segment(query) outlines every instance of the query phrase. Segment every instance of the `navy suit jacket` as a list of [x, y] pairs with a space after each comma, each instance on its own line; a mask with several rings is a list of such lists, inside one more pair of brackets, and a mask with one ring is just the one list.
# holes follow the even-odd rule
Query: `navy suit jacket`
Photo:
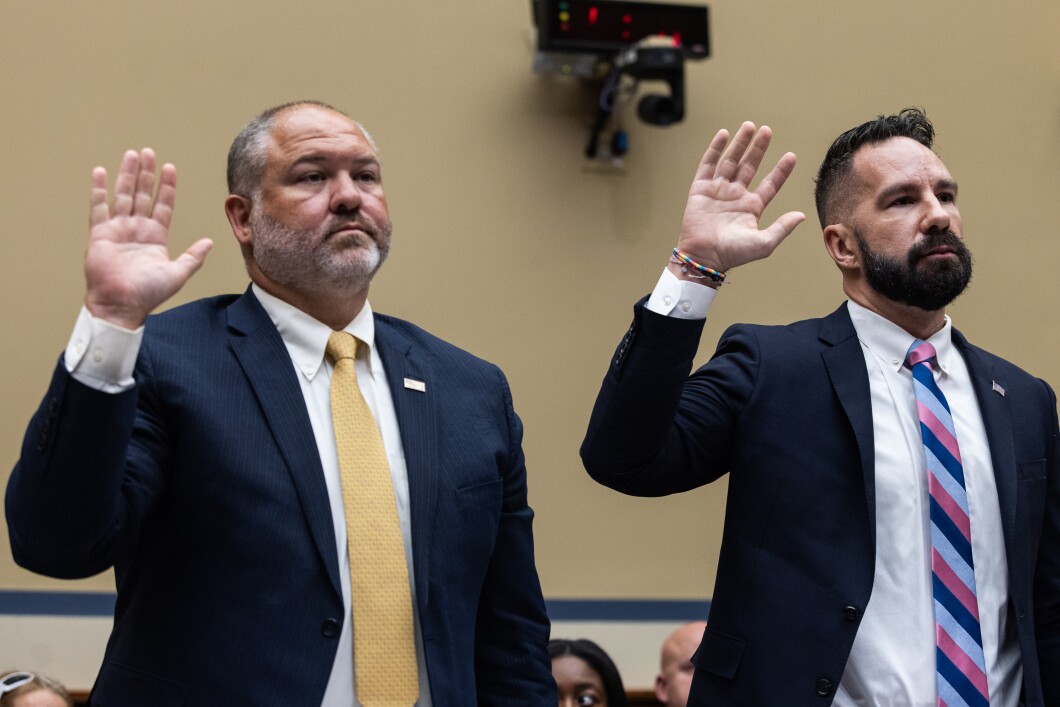
[[[117, 587], [115, 624], [91, 699], [97, 705], [319, 705], [331, 671], [344, 614], [332, 518], [316, 443], [298, 381], [284, 343], [256, 298], [249, 293], [202, 300], [148, 319], [132, 390], [112, 396], [74, 382], [60, 362], [40, 409], [33, 418], [7, 492], [6, 507], [14, 558], [27, 569], [61, 578], [85, 577], [115, 567]], [[501, 371], [401, 320], [376, 315], [376, 339], [393, 394], [408, 469], [415, 585], [434, 705], [540, 705], [556, 698], [546, 650], [549, 628], [534, 561], [520, 425]], [[425, 393], [404, 386], [405, 377], [425, 382]]]
[[[875, 557], [874, 438], [869, 384], [863, 352], [845, 305], [829, 316], [781, 327], [738, 325], [725, 332], [711, 361], [688, 378], [704, 322], [662, 317], [637, 305], [633, 324], [617, 350], [602, 387], [582, 449], [584, 465], [596, 481], [631, 495], [656, 496], [692, 489], [730, 474], [723, 537], [707, 631], [692, 661], [696, 667], [689, 704], [714, 707], [827, 705], [832, 702], [872, 589]], [[952, 339], [968, 365], [987, 430], [1003, 522], [1011, 597], [1022, 655], [1026, 705], [1060, 704], [1060, 479], [1056, 398], [1047, 384], [967, 342], [957, 331]]]

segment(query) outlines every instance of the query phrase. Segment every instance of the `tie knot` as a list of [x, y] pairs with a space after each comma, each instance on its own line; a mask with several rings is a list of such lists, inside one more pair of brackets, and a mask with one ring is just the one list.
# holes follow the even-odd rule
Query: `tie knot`
[[907, 352], [905, 362], [910, 368], [921, 363], [929, 362], [936, 357], [936, 350], [933, 345], [928, 342], [917, 339], [912, 344]]
[[326, 348], [326, 353], [335, 363], [342, 359], [355, 359], [358, 344], [358, 340], [349, 333], [342, 331], [335, 331], [330, 335]]

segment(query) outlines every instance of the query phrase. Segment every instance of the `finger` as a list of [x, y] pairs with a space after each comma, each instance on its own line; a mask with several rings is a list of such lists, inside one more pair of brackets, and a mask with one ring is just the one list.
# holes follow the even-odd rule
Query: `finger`
[[765, 207], [769, 204], [794, 170], [796, 162], [795, 153], [787, 152], [779, 159], [776, 165], [757, 187], [755, 192], [761, 199]]
[[136, 182], [139, 163], [139, 154], [133, 150], [128, 150], [124, 154], [115, 183], [111, 212], [111, 216], [121, 216], [128, 215], [132, 212], [133, 194]]
[[738, 129], [731, 143], [725, 151], [718, 164], [715, 176], [731, 179], [735, 177], [741, 160], [755, 134], [756, 128], [752, 122], [746, 121]]
[[138, 216], [146, 216], [150, 214], [151, 210], [155, 176], [155, 168], [156, 164], [155, 153], [149, 148], [145, 148], [140, 152], [139, 166], [133, 199], [132, 214]]
[[102, 167], [95, 167], [92, 173], [92, 185], [90, 197], [90, 228], [94, 227], [104, 222], [108, 219], [110, 214], [107, 202], [107, 171]]
[[800, 225], [806, 219], [805, 214], [801, 212], [793, 211], [784, 214], [777, 218], [765, 231], [768, 235], [770, 253]]
[[171, 222], [175, 200], [176, 172], [174, 165], [167, 163], [161, 167], [158, 191], [150, 216], [167, 229], [169, 228]]
[[735, 179], [745, 185], [749, 185], [757, 171], [771, 142], [772, 132], [768, 126], [762, 126], [752, 140], [750, 147], [741, 160]]
[[718, 131], [710, 143], [702, 159], [695, 176], [695, 180], [708, 180], [713, 178], [717, 165], [728, 142], [729, 134], [727, 130], [723, 129]]

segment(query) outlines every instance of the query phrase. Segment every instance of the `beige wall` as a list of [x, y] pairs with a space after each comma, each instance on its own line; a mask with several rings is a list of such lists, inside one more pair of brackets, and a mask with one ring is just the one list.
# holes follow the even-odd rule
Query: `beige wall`
[[[408, 318], [505, 368], [524, 422], [540, 574], [549, 597], [706, 598], [712, 591], [725, 484], [668, 499], [629, 499], [597, 486], [583, 473], [576, 453], [602, 373], [637, 298], [651, 288], [673, 244], [689, 180], [711, 134], [747, 118], [773, 125], [778, 149], [796, 151], [801, 165], [769, 214], [795, 208], [812, 212], [812, 174], [832, 137], [874, 114], [925, 105], [939, 130], [938, 150], [962, 186], [960, 203], [978, 268], [972, 288], [951, 311], [969, 337], [1059, 385], [1056, 250], [1060, 212], [1060, 53], [1055, 46], [1060, 4], [1048, 1], [713, 0], [713, 58], [687, 66], [687, 120], [664, 130], [628, 118], [632, 150], [622, 173], [589, 168], [582, 157], [594, 96], [574, 79], [533, 75], [530, 0], [252, 2], [248, 0], [116, 1], [5, 0], [0, 6], [0, 88], [3, 167], [0, 171], [0, 221], [4, 228], [1, 291], [5, 370], [0, 424], [0, 486], [17, 458], [22, 430], [43, 391], [82, 298], [81, 268], [90, 170], [99, 163], [114, 171], [123, 148], [150, 145], [181, 171], [173, 244], [179, 250], [205, 234], [218, 241], [205, 266], [176, 301], [245, 288], [245, 273], [222, 211], [224, 158], [230, 139], [244, 121], [269, 104], [307, 96], [327, 100], [361, 118], [383, 147], [386, 187], [396, 228], [394, 253], [371, 292], [375, 309]], [[842, 298], [812, 218], [768, 261], [739, 269], [723, 292], [704, 338], [704, 357], [729, 321], [783, 322], [830, 311]], [[16, 569], [4, 541], [0, 545], [0, 589], [60, 588], [111, 589], [109, 576], [62, 584]]]

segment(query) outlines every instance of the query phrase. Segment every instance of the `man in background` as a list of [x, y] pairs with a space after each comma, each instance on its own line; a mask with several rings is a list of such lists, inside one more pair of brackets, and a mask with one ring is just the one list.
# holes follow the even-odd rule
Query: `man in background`
[[367, 300], [369, 284], [388, 254], [392, 231], [377, 148], [359, 124], [328, 105], [303, 101], [267, 110], [245, 126], [230, 149], [225, 209], [252, 283], [244, 294], [209, 298], [151, 316], [201, 265], [212, 244], [204, 238], [171, 262], [166, 247], [177, 182], [172, 164], [156, 170], [153, 151], [126, 152], [109, 203], [106, 171], [93, 171], [85, 305], [43, 403], [34, 416], [8, 487], [6, 509], [14, 559], [28, 569], [59, 578], [87, 577], [113, 566], [118, 587], [114, 626], [91, 698], [95, 705], [492, 705], [540, 705], [556, 698], [546, 648], [549, 626], [536, 573], [519, 422], [502, 372], [406, 322], [374, 313]]
[[683, 707], [687, 704], [694, 666], [690, 660], [703, 636], [707, 623], [703, 621], [695, 621], [682, 625], [670, 634], [664, 642], [661, 652], [660, 671], [656, 677], [654, 691], [658, 701], [663, 704]]

